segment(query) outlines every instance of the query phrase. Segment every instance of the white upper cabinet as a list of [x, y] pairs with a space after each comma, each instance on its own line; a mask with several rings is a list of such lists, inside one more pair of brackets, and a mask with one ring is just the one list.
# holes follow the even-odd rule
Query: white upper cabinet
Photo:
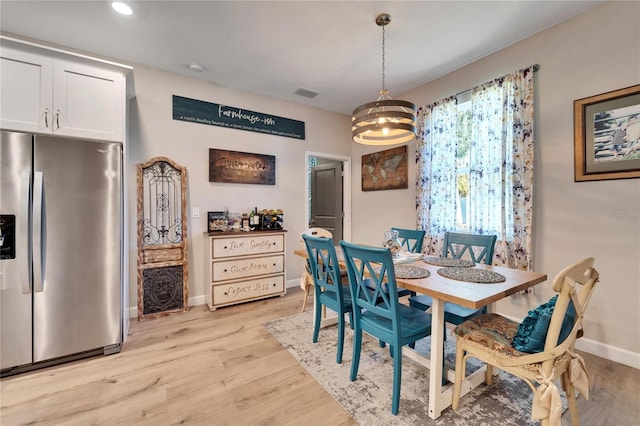
[[0, 128], [10, 130], [20, 130], [28, 132], [51, 132], [51, 122], [53, 102], [53, 63], [51, 58], [20, 51], [3, 45], [0, 54]]
[[3, 40], [0, 56], [0, 127], [3, 129], [109, 141], [125, 141], [126, 87], [126, 77], [123, 71], [100, 62], [89, 60], [85, 57], [66, 55], [41, 49], [41, 52], [31, 46], [26, 46], [23, 50], [20, 45]]
[[53, 85], [53, 114], [52, 131], [57, 134], [113, 141], [122, 141], [124, 126], [125, 89], [124, 76], [111, 71], [102, 70], [98, 68], [66, 61], [59, 60], [54, 62]]

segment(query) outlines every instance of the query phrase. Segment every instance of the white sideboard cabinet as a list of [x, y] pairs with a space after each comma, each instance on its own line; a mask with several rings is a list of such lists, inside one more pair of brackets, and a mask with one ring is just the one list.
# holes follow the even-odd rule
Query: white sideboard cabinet
[[121, 142], [125, 141], [126, 105], [126, 75], [132, 68], [80, 55], [76, 55], [2, 37], [0, 41], [0, 128], [8, 130], [52, 134], [69, 137]]
[[205, 264], [207, 281], [205, 285], [206, 289], [206, 302], [210, 310], [214, 310], [220, 307], [285, 294], [286, 290], [284, 273], [285, 269], [285, 231], [253, 231], [248, 233], [236, 232], [219, 232], [205, 233]]

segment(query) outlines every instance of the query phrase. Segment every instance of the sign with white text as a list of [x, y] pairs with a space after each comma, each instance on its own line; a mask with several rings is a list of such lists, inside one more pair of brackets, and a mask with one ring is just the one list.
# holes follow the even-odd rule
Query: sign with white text
[[300, 139], [305, 139], [305, 122], [266, 114], [229, 106], [173, 95], [173, 119], [197, 123], [268, 134]]

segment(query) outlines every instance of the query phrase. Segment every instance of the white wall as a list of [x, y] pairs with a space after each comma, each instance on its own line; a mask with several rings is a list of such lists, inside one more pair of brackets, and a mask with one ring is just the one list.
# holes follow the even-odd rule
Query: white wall
[[[429, 104], [515, 70], [537, 63], [542, 67], [535, 77], [535, 147], [534, 232], [535, 270], [547, 273], [550, 278], [566, 266], [585, 257], [594, 256], [602, 280], [596, 289], [585, 319], [585, 337], [578, 343], [586, 350], [640, 368], [640, 227], [640, 179], [618, 180], [576, 183], [573, 179], [573, 100], [640, 84], [640, 2], [608, 2], [593, 10], [522, 41], [400, 96], [421, 105]], [[415, 189], [362, 193], [360, 187], [360, 162], [362, 154], [378, 150], [353, 146], [353, 169], [354, 241], [378, 243], [384, 230], [392, 225], [415, 226]], [[520, 319], [531, 309], [551, 296], [550, 282], [536, 286], [535, 296], [515, 296], [498, 304], [498, 312]], [[415, 164], [412, 164], [410, 181], [415, 177]]]
[[[246, 212], [254, 208], [282, 208], [284, 212], [284, 223], [287, 230], [286, 280], [294, 280], [301, 276], [303, 261], [291, 252], [299, 246], [299, 236], [306, 227], [305, 210], [305, 177], [306, 173], [305, 152], [327, 153], [348, 158], [350, 154], [350, 117], [282, 101], [248, 92], [215, 86], [201, 81], [134, 64], [134, 74], [136, 95], [131, 104], [130, 129], [130, 186], [129, 197], [131, 208], [128, 214], [131, 225], [129, 238], [130, 302], [133, 314], [137, 305], [137, 244], [135, 231], [136, 217], [136, 165], [157, 156], [165, 156], [187, 168], [188, 178], [187, 211], [198, 206], [201, 215], [200, 219], [188, 218], [189, 282], [190, 305], [204, 303], [205, 282], [204, 267], [204, 236], [207, 211], [220, 211], [227, 205], [233, 212]], [[242, 108], [305, 122], [306, 139], [302, 140], [174, 120], [172, 118], [172, 98], [174, 94], [190, 98]], [[208, 182], [208, 151], [212, 148], [271, 155], [276, 155], [276, 186]]]

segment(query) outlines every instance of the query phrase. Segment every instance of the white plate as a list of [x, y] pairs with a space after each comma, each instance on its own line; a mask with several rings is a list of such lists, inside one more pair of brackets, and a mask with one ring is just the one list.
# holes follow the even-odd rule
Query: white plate
[[403, 256], [402, 254], [395, 258], [393, 258], [393, 263], [396, 264], [400, 264], [411, 263], [415, 261], [416, 260], [405, 256]]
[[399, 256], [404, 257], [414, 260], [418, 260], [422, 258], [424, 254], [420, 253], [404, 252], [400, 252]]

